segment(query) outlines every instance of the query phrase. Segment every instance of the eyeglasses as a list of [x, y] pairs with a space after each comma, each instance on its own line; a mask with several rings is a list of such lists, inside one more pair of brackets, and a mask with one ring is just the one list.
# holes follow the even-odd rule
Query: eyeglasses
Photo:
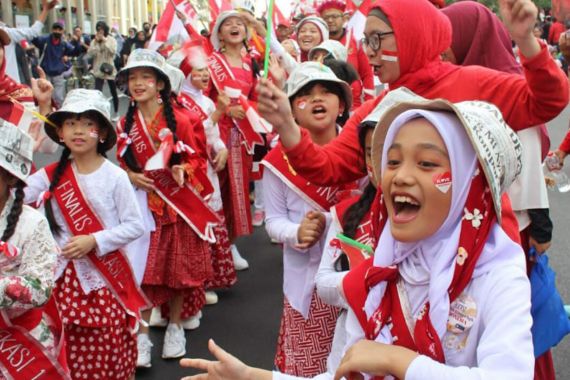
[[335, 21], [344, 16], [341, 14], [332, 14], [327, 16], [321, 17], [326, 21]]
[[376, 51], [380, 50], [381, 45], [381, 41], [383, 37], [388, 35], [392, 35], [394, 34], [393, 30], [388, 32], [376, 32], [372, 33], [369, 37], [364, 36], [361, 41], [362, 45], [366, 47], [367, 45], [371, 49], [376, 52]]

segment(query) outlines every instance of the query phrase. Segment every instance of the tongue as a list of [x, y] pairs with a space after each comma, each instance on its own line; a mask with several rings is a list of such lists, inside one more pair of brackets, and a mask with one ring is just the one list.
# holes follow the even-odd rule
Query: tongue
[[397, 217], [404, 220], [412, 218], [417, 214], [419, 210], [419, 206], [412, 205], [407, 203], [406, 203], [401, 206], [401, 207], [397, 214]]

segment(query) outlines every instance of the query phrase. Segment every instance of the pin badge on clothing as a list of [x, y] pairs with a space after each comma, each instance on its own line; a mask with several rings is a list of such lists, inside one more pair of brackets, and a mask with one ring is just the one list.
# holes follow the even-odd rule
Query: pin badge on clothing
[[447, 326], [448, 331], [454, 334], [460, 334], [465, 332], [473, 326], [477, 313], [477, 306], [472, 297], [466, 294], [461, 294], [450, 306], [449, 316]]
[[434, 174], [433, 178], [433, 182], [438, 190], [442, 192], [443, 193], [447, 193], [451, 187], [452, 183], [452, 177], [450, 172], [443, 172], [445, 173], [438, 174]]

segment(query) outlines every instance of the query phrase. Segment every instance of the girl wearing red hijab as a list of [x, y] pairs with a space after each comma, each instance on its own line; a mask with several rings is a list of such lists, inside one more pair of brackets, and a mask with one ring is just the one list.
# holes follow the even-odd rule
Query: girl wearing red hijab
[[[428, 99], [442, 98], [455, 102], [466, 100], [482, 100], [495, 104], [500, 110], [511, 128], [518, 130], [549, 121], [559, 114], [568, 103], [569, 88], [567, 79], [549, 56], [548, 48], [531, 35], [537, 14], [536, 6], [529, 0], [505, 0], [501, 2], [501, 15], [513, 39], [520, 49], [525, 77], [476, 66], [462, 67], [441, 61], [440, 55], [451, 45], [451, 26], [448, 18], [426, 0], [376, 0], [367, 18], [365, 29], [365, 41], [367, 54], [376, 74], [383, 83], [388, 83], [390, 91], [403, 86]], [[258, 108], [261, 115], [275, 127], [292, 166], [307, 179], [320, 185], [328, 185], [352, 181], [365, 175], [366, 171], [362, 153], [358, 143], [357, 126], [383, 98], [385, 94], [363, 104], [353, 115], [344, 127], [342, 135], [323, 148], [312, 143], [308, 135], [297, 126], [292, 117], [286, 95], [267, 81], [261, 81], [258, 87]]]

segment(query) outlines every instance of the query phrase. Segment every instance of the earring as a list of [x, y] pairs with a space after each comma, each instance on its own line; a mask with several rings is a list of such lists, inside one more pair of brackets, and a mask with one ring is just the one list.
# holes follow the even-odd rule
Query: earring
[[161, 98], [160, 93], [157, 97], [157, 102], [159, 105], [163, 103], [162, 96]]
[[225, 45], [223, 40], [220, 40], [220, 52], [223, 53], [226, 51]]
[[64, 141], [64, 139], [63, 138], [59, 138], [59, 142], [63, 143]]
[[102, 145], [105, 141], [104, 139], [100, 139], [99, 141]]
[[130, 97], [130, 105], [131, 107], [135, 107], [135, 101], [133, 97]]

